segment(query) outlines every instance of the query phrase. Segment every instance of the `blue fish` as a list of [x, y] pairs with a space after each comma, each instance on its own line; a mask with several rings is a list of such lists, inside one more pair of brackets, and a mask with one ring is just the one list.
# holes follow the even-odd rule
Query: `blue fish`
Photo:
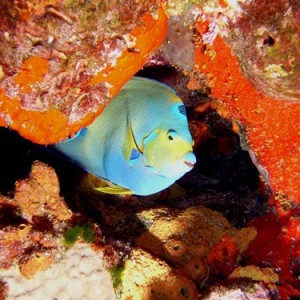
[[193, 152], [193, 141], [189, 130], [185, 107], [181, 100], [171, 88], [154, 80], [138, 77], [134, 77], [125, 84], [116, 97], [111, 100], [102, 113], [93, 123], [79, 132], [75, 137], [56, 144], [55, 148], [84, 169], [97, 177], [107, 180], [111, 183], [108, 187], [95, 188], [102, 192], [114, 194], [125, 194], [148, 195], [156, 193], [168, 187], [193, 168], [196, 158]]

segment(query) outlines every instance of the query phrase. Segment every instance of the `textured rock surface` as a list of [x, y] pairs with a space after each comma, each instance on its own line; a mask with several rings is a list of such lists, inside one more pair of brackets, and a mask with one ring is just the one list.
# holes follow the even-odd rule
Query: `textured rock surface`
[[[196, 68], [206, 75], [211, 87], [211, 95], [217, 99], [216, 104], [217, 109], [222, 115], [235, 121], [240, 135], [242, 144], [249, 152], [253, 161], [261, 172], [262, 178], [271, 188], [271, 198], [270, 205], [276, 207], [276, 215], [271, 214], [253, 221], [258, 230], [258, 237], [250, 247], [250, 251], [246, 256], [250, 263], [271, 266], [279, 269], [280, 291], [280, 297], [287, 299], [292, 296], [299, 297], [300, 293], [297, 277], [291, 272], [299, 263], [299, 235], [297, 229], [300, 225], [299, 212], [300, 187], [299, 167], [300, 155], [299, 116], [300, 112], [299, 97], [299, 63], [294, 64], [299, 58], [299, 39], [294, 37], [299, 33], [299, 25], [298, 21], [299, 7], [297, 3], [282, 0], [271, 4], [264, 1], [238, 2], [232, 1], [226, 2], [215, 11], [207, 9], [209, 22], [201, 22], [196, 26], [201, 37], [199, 46], [196, 50]], [[209, 31], [209, 24], [214, 22], [219, 25], [219, 36], [209, 44], [205, 44], [202, 36]], [[229, 48], [220, 36], [224, 37], [230, 46]], [[269, 235], [273, 237], [268, 240]]]
[[[59, 182], [55, 171], [44, 163], [37, 161], [33, 164], [30, 177], [17, 181], [14, 197], [8, 197], [0, 195], [0, 274], [1, 288], [0, 299], [93, 299], [97, 298], [106, 299], [115, 299], [110, 274], [104, 269], [101, 249], [100, 245], [102, 241], [99, 229], [96, 225], [92, 226], [82, 222], [86, 219], [79, 215], [75, 215], [66, 205], [63, 198], [59, 194]], [[79, 238], [81, 242], [76, 242]]]
[[151, 299], [162, 299], [171, 300], [190, 299], [192, 300], [197, 298], [198, 293], [195, 284], [186, 277], [175, 273], [164, 261], [154, 257], [150, 254], [140, 249], [134, 249], [131, 254], [130, 258], [125, 262], [124, 269], [121, 276], [121, 283], [117, 290], [118, 298], [124, 300], [132, 298], [136, 300]]
[[262, 284], [258, 283], [244, 283], [238, 282], [240, 283], [233, 283], [226, 285], [213, 286], [208, 294], [201, 298], [203, 300], [238, 300], [242, 299], [253, 300], [268, 300], [277, 299], [278, 296], [275, 292], [274, 294]]
[[22, 276], [16, 266], [12, 267], [7, 270], [0, 270], [0, 278], [8, 284], [7, 300], [13, 300], [18, 299], [22, 300], [43, 299], [72, 299], [76, 300], [87, 299], [96, 299], [111, 300], [116, 299], [113, 288], [110, 275], [103, 267], [103, 262], [98, 253], [94, 252], [88, 244], [77, 243], [69, 250], [65, 254], [60, 260], [44, 271], [40, 271], [34, 278], [28, 279]]
[[73, 214], [66, 205], [63, 199], [59, 194], [59, 186], [58, 179], [54, 170], [45, 164], [40, 162], [35, 162], [32, 168], [29, 178], [17, 181], [15, 194], [13, 198], [0, 195], [1, 225], [1, 230], [0, 247], [1, 253], [0, 264], [1, 268], [7, 268], [16, 263], [19, 265], [21, 273], [25, 276], [29, 278], [33, 277], [39, 270], [47, 269], [64, 250], [64, 248], [61, 238], [61, 234], [66, 229], [67, 223], [71, 221]]
[[92, 122], [112, 96], [142, 67], [149, 53], [157, 48], [162, 42], [166, 32], [166, 16], [162, 10], [158, 11], [157, 1], [123, 1], [119, 2], [93, 1], [45, 0], [36, 5], [36, 1], [15, 1], [11, 3], [0, 1], [0, 14], [2, 21], [0, 27], [0, 125], [11, 127], [34, 142], [46, 144], [56, 142], [73, 134], [81, 128]]
[[234, 52], [239, 58], [244, 73], [256, 87], [266, 94], [274, 98], [284, 100], [300, 101], [300, 55], [299, 51], [300, 45], [299, 35], [300, 27], [300, 4], [296, 1], [281, 0], [270, 3], [268, 0], [257, 0], [252, 2], [242, 1], [240, 7], [241, 13], [229, 21], [229, 31], [226, 39]]
[[[118, 199], [85, 193], [84, 197], [77, 195], [80, 211], [90, 213], [102, 226], [104, 239], [96, 225], [90, 228], [98, 230], [97, 239], [100, 243], [107, 262], [128, 277], [120, 283], [125, 295], [136, 293], [137, 297], [161, 297], [173, 293], [171, 297], [189, 297], [193, 294], [195, 282], [199, 292], [211, 287], [206, 299], [263, 299], [299, 297], [299, 225], [300, 178], [299, 173], [300, 150], [299, 121], [300, 110], [299, 101], [299, 5], [297, 1], [280, 0], [271, 3], [264, 0], [242, 1], [211, 0], [205, 1], [163, 1], [173, 22], [166, 46], [147, 65], [177, 66], [176, 72], [170, 72], [170, 83], [183, 97], [192, 118], [191, 124], [199, 160], [194, 172], [181, 181], [188, 192], [184, 198], [182, 189], [169, 191], [168, 197], [161, 195], [140, 199], [135, 197]], [[68, 135], [81, 126], [90, 122], [95, 115], [76, 123], [86, 112], [85, 108], [94, 108], [100, 104], [77, 96], [77, 102], [68, 97], [58, 109], [66, 118], [61, 119], [59, 114], [47, 111], [47, 94], [36, 94], [51, 71], [61, 71], [54, 68], [57, 61], [68, 61], [62, 67], [72, 71], [54, 79], [50, 86], [61, 83], [61, 92], [87, 92], [85, 84], [90, 78], [102, 100], [110, 97], [145, 61], [149, 53], [161, 43], [166, 29], [166, 17], [161, 9], [156, 15], [156, 2], [143, 2], [136, 11], [131, 11], [132, 20], [143, 20], [133, 29], [131, 21], [123, 18], [116, 36], [109, 30], [102, 41], [108, 41], [107, 49], [95, 40], [96, 49], [88, 49], [89, 59], [86, 63], [82, 49], [84, 32], [79, 32], [78, 39], [71, 41], [72, 47], [68, 51], [76, 53], [75, 58], [62, 55], [56, 51], [71, 45], [59, 42], [68, 40], [69, 27], [83, 25], [79, 19], [73, 18], [71, 2], [50, 0], [33, 7], [26, 1], [15, 1], [16, 7], [7, 8], [6, 2], [0, 2], [3, 16], [1, 42], [8, 47], [1, 48], [0, 59], [5, 62], [0, 68], [0, 85], [6, 89], [6, 94], [0, 94], [0, 124], [18, 129], [20, 133], [39, 142]], [[16, 262], [24, 276], [34, 277], [47, 271], [66, 249], [54, 235], [52, 230], [59, 230], [59, 238], [64, 230], [70, 229], [74, 241], [84, 235], [81, 231], [82, 219], [69, 220], [67, 208], [57, 193], [58, 183], [48, 168], [42, 171], [54, 185], [49, 187], [46, 180], [38, 181], [34, 175], [28, 181], [19, 181], [17, 185], [17, 197], [13, 198], [8, 194], [0, 197], [0, 216], [2, 239], [0, 237], [1, 266], [7, 268]], [[29, 20], [28, 30], [34, 28], [34, 22], [47, 19], [62, 25], [62, 34], [41, 41], [39, 31], [24, 32], [24, 47], [44, 56], [22, 57], [19, 51], [25, 48], [9, 48], [15, 42], [20, 43], [20, 36], [8, 32], [10, 22], [19, 21], [21, 25], [12, 28], [20, 33], [23, 25]], [[251, 221], [259, 234], [244, 253], [250, 239], [243, 243], [243, 233], [247, 229], [238, 230], [226, 225], [227, 221], [216, 212], [201, 214], [198, 206], [194, 215], [190, 206], [207, 205], [222, 212], [236, 225], [243, 227], [251, 219], [266, 212], [265, 194], [270, 197], [271, 213]], [[248, 160], [240, 158], [248, 152], [261, 174], [260, 182], [251, 168], [244, 167]], [[124, 11], [113, 10], [106, 20], [108, 29]], [[94, 66], [99, 67], [102, 60], [116, 65], [114, 69], [107, 67], [95, 75]], [[244, 153], [237, 150], [238, 137], [227, 131], [229, 127], [239, 134]], [[9, 287], [4, 280], [0, 280], [0, 293], [7, 294]], [[216, 145], [204, 154], [203, 140]], [[230, 126], [218, 127], [227, 121], [214, 118], [217, 114], [213, 108], [226, 119]], [[169, 279], [164, 281], [154, 279], [157, 271]], [[26, 92], [17, 102], [9, 97]], [[192, 55], [195, 50], [195, 67], [191, 73]], [[137, 240], [139, 246], [146, 249], [130, 248]], [[20, 104], [36, 111], [20, 110]], [[155, 39], [155, 43], [149, 48], [142, 47]], [[105, 9], [111, 8], [116, 3], [105, 3]], [[14, 49], [15, 56], [10, 56], [6, 49]], [[68, 2], [70, 6], [65, 11], [60, 8]], [[200, 223], [199, 218], [203, 218], [210, 227]], [[86, 16], [79, 10], [80, 19], [84, 21]], [[135, 277], [137, 267], [142, 281]], [[48, 93], [61, 97], [51, 88]], [[93, 41], [87, 37], [86, 43], [90, 46]], [[13, 120], [17, 120], [16, 127], [11, 126]], [[252, 183], [252, 189], [242, 183]], [[117, 269], [124, 263], [127, 269]], [[140, 66], [131, 70], [128, 65]], [[158, 79], [165, 76], [158, 71]], [[150, 8], [151, 14], [142, 14]], [[185, 282], [188, 289], [180, 287]], [[67, 127], [74, 121], [74, 128]], [[49, 61], [49, 49], [53, 50]], [[168, 221], [166, 214], [173, 215]], [[209, 215], [216, 217], [211, 222]], [[100, 51], [104, 56], [96, 57]], [[31, 244], [38, 245], [33, 250]], [[10, 162], [9, 168], [16, 165]], [[80, 91], [74, 85], [78, 84]]]

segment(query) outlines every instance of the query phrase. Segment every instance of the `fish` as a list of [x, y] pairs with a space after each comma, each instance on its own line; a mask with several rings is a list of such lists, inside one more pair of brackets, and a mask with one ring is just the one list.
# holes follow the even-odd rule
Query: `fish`
[[189, 129], [185, 106], [174, 90], [163, 83], [154, 80], [135, 76], [127, 82], [108, 104], [100, 115], [95, 119], [93, 123], [83, 129], [73, 137], [53, 145], [54, 148], [83, 169], [97, 177], [109, 181], [110, 185], [106, 187], [98, 187], [95, 189], [103, 193], [147, 196], [161, 191], [167, 188], [193, 168], [196, 162], [196, 157], [193, 151], [193, 140]]

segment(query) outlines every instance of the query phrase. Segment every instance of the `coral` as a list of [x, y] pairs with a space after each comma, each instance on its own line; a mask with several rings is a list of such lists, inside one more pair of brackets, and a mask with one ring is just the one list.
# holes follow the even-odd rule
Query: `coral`
[[165, 262], [138, 248], [132, 250], [130, 258], [125, 263], [121, 276], [121, 283], [117, 291], [118, 299], [137, 299], [135, 300], [144, 299], [168, 299], [172, 300], [187, 299], [196, 299], [198, 294], [195, 286], [193, 282], [184, 277], [173, 272], [172, 269]]
[[[115, 289], [120, 299], [195, 299], [203, 292], [202, 299], [263, 299], [299, 297], [299, 201], [300, 197], [299, 162], [300, 158], [299, 105], [299, 5], [294, 1], [281, 0], [273, 3], [264, 0], [244, 1], [211, 0], [207, 1], [127, 1], [125, 6], [122, 2], [93, 1], [46, 0], [42, 1], [14, 1], [12, 6], [0, 1], [0, 14], [3, 20], [0, 27], [0, 125], [15, 129], [22, 135], [38, 143], [53, 143], [73, 134], [81, 127], [91, 123], [126, 81], [147, 62], [146, 66], [178, 67], [164, 82], [171, 84], [184, 100], [190, 119], [190, 125], [200, 163], [180, 182], [187, 190], [176, 189], [146, 198], [100, 196], [91, 191], [94, 179], [83, 183], [88, 192], [76, 191], [73, 201], [77, 201], [81, 211], [88, 212], [99, 221], [101, 229], [81, 215], [72, 213], [60, 195], [59, 182], [54, 170], [39, 162], [34, 164], [29, 178], [17, 181], [14, 196], [0, 196], [0, 264], [1, 268], [0, 297], [8, 294], [17, 297], [18, 289], [9, 289], [19, 281], [26, 287], [27, 279], [17, 277], [16, 282], [8, 282], [15, 264], [21, 274], [35, 282], [38, 273], [50, 285], [61, 287], [58, 283], [53, 284], [50, 265], [56, 270], [61, 266], [84, 273], [86, 269], [85, 263], [95, 266], [99, 263], [99, 252], [104, 257], [112, 275]], [[258, 169], [262, 183], [258, 185], [253, 169], [236, 165], [238, 137], [232, 130], [239, 134], [241, 145]], [[238, 184], [238, 192], [226, 190], [228, 183], [247, 181], [252, 177], [255, 193]], [[265, 213], [266, 205], [261, 204], [266, 194], [270, 197], [270, 212], [245, 224], [255, 216]], [[162, 44], [168, 27], [166, 11], [168, 15], [170, 30], [165, 45], [148, 61], [150, 54]], [[103, 270], [91, 268], [91, 286], [99, 286], [100, 278], [92, 279]], [[206, 205], [222, 211], [226, 217], [241, 229], [234, 228], [223, 215], [198, 204]], [[216, 144], [207, 154], [202, 153], [204, 141]], [[99, 289], [82, 289], [82, 291], [99, 293]], [[82, 280], [72, 277], [72, 281], [79, 286]], [[219, 192], [216, 188], [223, 179], [223, 186]], [[227, 170], [226, 163], [236, 166]], [[216, 119], [217, 112], [225, 118]], [[246, 165], [247, 159], [237, 162]], [[207, 170], [205, 177], [199, 170]], [[191, 72], [194, 53], [195, 65]], [[160, 80], [166, 74], [158, 74]]]
[[[29, 280], [20, 274], [15, 266], [7, 270], [0, 270], [0, 275], [7, 284], [6, 299], [95, 299], [112, 300], [116, 299], [113, 289], [109, 273], [104, 269], [102, 260], [99, 256], [99, 252], [95, 252], [89, 244], [81, 243], [77, 243], [72, 247], [58, 260], [49, 269], [40, 272]], [[1, 282], [0, 284], [0, 299], [1, 297]]]
[[[113, 290], [109, 275], [104, 269], [101, 254], [106, 253], [99, 227], [95, 224], [90, 224], [86, 218], [69, 210], [64, 200], [59, 194], [60, 190], [58, 178], [54, 170], [43, 162], [35, 161], [32, 166], [31, 172], [28, 178], [17, 181], [15, 192], [10, 197], [0, 196], [0, 299], [7, 299], [24, 298], [37, 299], [44, 297], [82, 299], [82, 297], [108, 299], [115, 299]], [[93, 288], [100, 285], [100, 288]]]
[[277, 274], [270, 268], [260, 268], [256, 266], [254, 266], [248, 265], [250, 266], [242, 267], [238, 267], [230, 274], [229, 278], [249, 278], [253, 280], [254, 281], [258, 281], [268, 283], [277, 283], [279, 282], [279, 278]]
[[205, 45], [202, 44], [203, 50], [208, 44], [212, 44], [217, 32], [223, 37], [238, 58], [245, 76], [252, 82], [255, 87], [271, 98], [282, 100], [299, 101], [300, 94], [299, 85], [299, 40], [298, 36], [300, 25], [299, 21], [300, 7], [298, 2], [286, 0], [282, 0], [271, 3], [265, 0], [241, 1], [212, 0], [201, 6], [199, 14], [205, 22], [202, 26], [201, 40]]
[[262, 299], [260, 300], [273, 299], [278, 299], [278, 295], [275, 290], [274, 292], [261, 283], [237, 282], [238, 283], [233, 282], [233, 283], [226, 284], [220, 285], [222, 284], [216, 285], [211, 287], [209, 292], [200, 299], [207, 300], [218, 300], [216, 299], [235, 300], [245, 299], [252, 300], [257, 300]]
[[[204, 48], [197, 47], [195, 57], [196, 67], [207, 76], [210, 82], [212, 96], [216, 99], [215, 104], [219, 112], [228, 118], [235, 120], [243, 125], [238, 130], [246, 147], [251, 154], [253, 161], [261, 172], [262, 177], [272, 190], [270, 205], [275, 205], [279, 220], [275, 228], [279, 229], [276, 233], [271, 235], [274, 242], [269, 243], [268, 235], [263, 227], [272, 228], [272, 222], [268, 223], [259, 218], [256, 223], [259, 235], [258, 240], [253, 242], [253, 247], [257, 250], [252, 252], [250, 260], [256, 264], [267, 260], [273, 268], [281, 265], [281, 271], [279, 275], [280, 281], [284, 286], [280, 291], [285, 300], [288, 295], [298, 295], [298, 291], [290, 286], [290, 282], [294, 282], [291, 272], [291, 260], [296, 259], [300, 256], [294, 250], [300, 239], [294, 230], [299, 224], [297, 207], [300, 199], [300, 179], [298, 175], [298, 166], [300, 159], [299, 145], [300, 137], [297, 129], [300, 125], [299, 120], [300, 107], [299, 103], [275, 99], [265, 95], [254, 87], [246, 78], [241, 71], [237, 57], [232, 54], [231, 50], [219, 35], [212, 45]], [[270, 254], [278, 251], [277, 259], [271, 259]], [[284, 249], [290, 249], [290, 251], [283, 250], [279, 245], [284, 245]], [[201, 24], [198, 24], [198, 30], [201, 31]], [[258, 244], [263, 248], [257, 248]], [[286, 240], [286, 236], [291, 237]]]
[[37, 162], [33, 165], [30, 177], [24, 180], [19, 180], [16, 184], [16, 191], [13, 199], [6, 197], [0, 196], [1, 208], [1, 213], [10, 210], [10, 218], [6, 220], [2, 219], [4, 226], [1, 230], [1, 237], [0, 241], [1, 257], [0, 262], [1, 268], [8, 268], [12, 266], [15, 261], [19, 263], [20, 271], [25, 277], [31, 278], [40, 270], [44, 270], [50, 266], [58, 254], [61, 247], [60, 239], [57, 238], [55, 230], [61, 231], [66, 225], [63, 223], [71, 219], [72, 214], [65, 204], [63, 200], [59, 195], [59, 186], [57, 177], [53, 169], [42, 163]]
[[275, 267], [279, 269], [279, 281], [282, 285], [278, 287], [280, 291], [283, 299], [287, 299], [291, 296], [299, 296], [298, 279], [296, 274], [293, 274], [293, 268], [299, 264], [300, 250], [300, 237], [299, 230], [300, 226], [299, 211], [294, 212], [296, 216], [281, 218], [278, 219], [272, 214], [256, 218], [252, 221], [252, 225], [256, 227], [258, 232], [257, 238], [251, 243], [245, 254], [245, 258], [250, 264]]
[[[164, 54], [165, 59], [167, 59], [169, 63], [185, 71], [190, 71], [193, 69], [194, 59], [194, 50], [195, 48], [192, 42], [193, 38], [193, 31], [190, 29], [194, 27], [192, 15], [186, 14], [179, 16], [169, 16], [168, 21], [168, 31], [165, 42], [161, 50]], [[185, 47], [181, 47], [180, 45], [185, 45]]]
[[6, 283], [1, 280], [0, 281], [0, 299], [2, 300], [6, 299], [8, 292], [8, 287]]
[[[225, 235], [220, 241], [213, 246], [207, 258], [207, 263], [211, 270], [210, 279], [211, 283], [212, 282], [218, 281], [218, 278], [227, 278], [234, 269], [239, 253], [239, 251], [233, 240], [231, 236], [227, 236]], [[226, 262], [224, 265], [224, 260]]]
[[[220, 37], [217, 37], [211, 49], [203, 53], [197, 48], [196, 62], [200, 69], [207, 74], [211, 80], [212, 95], [221, 101], [216, 103], [217, 108], [221, 113], [225, 112], [226, 116], [237, 120], [246, 126], [246, 137], [248, 146], [254, 154], [253, 158], [258, 167], [264, 170], [264, 176], [273, 191], [271, 204], [275, 205], [277, 212], [284, 223], [276, 227], [279, 231], [288, 229], [295, 240], [285, 239], [285, 248], [294, 249], [299, 240], [293, 229], [285, 225], [289, 216], [291, 224], [297, 223], [297, 213], [294, 209], [295, 205], [299, 204], [299, 187], [300, 183], [298, 174], [297, 163], [300, 159], [299, 144], [299, 133], [296, 129], [300, 125], [298, 116], [300, 112], [300, 104], [282, 101], [270, 98], [257, 91], [247, 79], [241, 73], [237, 58], [231, 54], [230, 50], [225, 44]], [[272, 260], [272, 267], [278, 266], [280, 260], [283, 264], [279, 280], [289, 288], [285, 275], [291, 269], [290, 258], [299, 256], [292, 249], [290, 253], [282, 249], [277, 253], [282, 259]], [[260, 225], [258, 231], [262, 230], [261, 235], [263, 239], [262, 243], [268, 245], [266, 252], [259, 248], [252, 255], [257, 258], [256, 263], [269, 260], [268, 251], [277, 251], [282, 241], [283, 236], [279, 234], [278, 239], [271, 245], [266, 242], [267, 235]], [[214, 52], [213, 58], [208, 55], [210, 50]], [[268, 223], [267, 227], [273, 226]]]
[[[197, 288], [198, 294], [213, 284], [219, 282], [221, 278], [227, 278], [240, 263], [240, 258], [256, 235], [255, 227], [247, 227], [239, 229], [234, 228], [222, 214], [199, 205], [191, 205], [190, 201], [197, 196], [186, 195], [162, 203], [158, 195], [150, 197], [122, 197], [102, 195], [92, 190], [95, 179], [90, 175], [84, 176], [75, 193], [77, 201], [83, 204], [85, 209], [92, 210], [95, 216], [100, 221], [102, 233], [106, 238], [107, 243], [113, 246], [107, 248], [109, 258], [115, 256], [114, 260], [109, 262], [117, 295], [122, 299], [131, 296], [137, 299], [148, 299], [146, 292], [150, 292], [149, 297], [163, 298], [163, 296], [169, 294], [170, 299], [184, 299], [185, 289], [174, 287], [173, 282], [192, 282]], [[171, 279], [160, 273], [166, 266], [177, 279]], [[125, 245], [134, 245], [128, 249]], [[120, 242], [115, 248], [116, 241]]]
[[34, 1], [27, 1], [21, 4], [17, 2], [12, 5], [2, 1], [0, 7], [2, 22], [0, 28], [1, 35], [0, 52], [1, 79], [0, 84], [0, 125], [9, 127], [16, 130], [23, 136], [37, 143], [45, 144], [54, 143], [73, 134], [81, 128], [89, 124], [99, 115], [110, 98], [114, 96], [126, 81], [132, 77], [143, 65], [149, 54], [161, 44], [166, 33], [166, 16], [163, 10], [158, 8], [156, 1], [148, 1], [138, 4], [133, 0], [117, 6], [112, 3], [99, 1], [83, 5], [82, 1], [42, 1], [37, 7]]
[[68, 208], [59, 194], [59, 184], [58, 179], [54, 170], [45, 164], [40, 162], [35, 162], [32, 167], [31, 173], [29, 178], [24, 180], [19, 180], [16, 184], [16, 189], [14, 198], [21, 210], [21, 214], [27, 221], [32, 222], [32, 217], [47, 218], [53, 218], [60, 222], [70, 219], [72, 213]]
[[238, 57], [244, 73], [254, 85], [257, 88], [272, 98], [296, 101], [300, 101], [300, 74], [299, 67], [300, 59], [299, 50], [300, 44], [299, 39], [300, 21], [299, 23], [300, 9], [300, 4], [295, 2], [286, 0], [277, 1], [271, 4], [265, 0], [258, 0], [254, 1], [241, 3], [241, 13], [235, 18], [230, 19], [227, 31], [226, 39], [234, 52]]
[[32, 253], [32, 255], [24, 257], [19, 263], [20, 263], [20, 272], [24, 277], [28, 278], [32, 278], [37, 272], [46, 270], [47, 269], [51, 266], [54, 261], [54, 257], [53, 253], [47, 253], [43, 252], [39, 253], [40, 252], [34, 252], [36, 253]]
[[95, 226], [90, 226], [86, 223], [82, 225], [77, 223], [85, 221], [76, 218], [72, 211], [68, 208], [63, 199], [59, 194], [59, 183], [55, 171], [44, 163], [37, 161], [33, 165], [30, 175], [27, 179], [23, 179], [16, 182], [16, 186], [14, 194], [14, 198], [0, 196], [1, 222], [0, 255], [0, 267], [6, 269], [11, 267], [14, 263], [18, 264], [21, 274], [27, 278], [33, 278], [37, 272], [48, 269], [66, 249], [63, 239], [64, 235], [68, 246], [73, 245], [79, 237], [84, 241], [88, 243], [95, 242], [95, 245], [101, 241], [100, 234]]
[[[255, 237], [256, 231], [252, 228], [246, 228], [239, 230], [232, 228], [224, 216], [219, 213], [207, 208], [199, 206], [195, 206], [184, 210], [160, 209], [154, 209], [143, 212], [137, 216], [146, 224], [151, 224], [148, 229], [137, 239], [136, 244], [150, 250], [157, 255], [164, 258], [168, 261], [178, 265], [185, 264], [185, 260], [194, 255], [198, 255], [204, 257], [210, 252], [211, 246], [219, 242], [222, 237], [227, 235], [231, 236], [238, 250], [242, 252], [247, 248], [247, 244]], [[160, 241], [168, 241], [163, 248], [157, 246]], [[193, 230], [193, 235], [190, 231], [191, 227]]]
[[[45, 232], [41, 230], [35, 230], [31, 225], [21, 224], [17, 227], [11, 226], [4, 227], [1, 231], [1, 236], [0, 245], [1, 255], [0, 264], [1, 268], [7, 268], [11, 267], [14, 261], [19, 261], [20, 267], [24, 264], [30, 264], [32, 263], [36, 265], [35, 271], [38, 271], [39, 267], [44, 264], [44, 260], [42, 255], [38, 254], [37, 257], [33, 257], [42, 250], [48, 257], [49, 254], [49, 260], [57, 254], [57, 250], [59, 247], [59, 242], [55, 236], [50, 232]], [[25, 274], [30, 274], [29, 278], [35, 273], [31, 269], [30, 273], [26, 271]], [[39, 255], [40, 259], [41, 265], [37, 264], [39, 259], [35, 260]]]
[[[243, 75], [240, 70], [237, 58], [231, 54], [231, 51], [220, 37], [217, 37], [213, 45], [211, 50], [202, 53], [200, 48], [197, 49], [196, 62], [197, 66], [211, 78], [212, 91], [212, 95], [223, 102], [226, 106], [217, 104], [220, 111], [227, 109], [231, 117], [236, 119], [243, 123], [247, 129], [247, 140], [250, 147], [255, 154], [259, 163], [267, 170], [269, 183], [273, 190], [287, 195], [290, 200], [298, 202], [300, 198], [299, 188], [300, 180], [298, 175], [297, 163], [300, 159], [299, 144], [300, 139], [299, 132], [296, 128], [300, 125], [298, 116], [300, 112], [300, 105], [296, 103], [281, 101], [270, 98], [257, 91], [247, 79]], [[214, 52], [214, 57], [209, 56], [210, 51]]]
[[[141, 234], [136, 241], [136, 245], [146, 249], [157, 256], [165, 260], [178, 270], [180, 270], [189, 275], [194, 279], [199, 279], [200, 283], [208, 277], [208, 269], [211, 269], [209, 276], [215, 276], [215, 272], [223, 273], [227, 277], [232, 271], [236, 262], [237, 254], [242, 253], [247, 247], [250, 241], [254, 239], [256, 232], [254, 228], [244, 228], [240, 230], [233, 228], [221, 214], [206, 208], [199, 206], [195, 206], [184, 210], [160, 209], [153, 209], [148, 211], [144, 211], [138, 215], [142, 222], [148, 225], [148, 230]], [[229, 265], [229, 260], [231, 263], [228, 271], [224, 271]], [[227, 263], [224, 263], [225, 256]]]

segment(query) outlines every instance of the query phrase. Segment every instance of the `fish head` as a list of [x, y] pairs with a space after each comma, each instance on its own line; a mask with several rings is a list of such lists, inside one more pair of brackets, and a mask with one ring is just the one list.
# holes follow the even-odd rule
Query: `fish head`
[[144, 139], [144, 149], [143, 153], [145, 165], [153, 170], [153, 172], [165, 177], [172, 178], [175, 180], [179, 178], [192, 169], [196, 162], [196, 158], [193, 152], [193, 142], [190, 135], [186, 138], [176, 130], [171, 128], [167, 129], [157, 128]]

